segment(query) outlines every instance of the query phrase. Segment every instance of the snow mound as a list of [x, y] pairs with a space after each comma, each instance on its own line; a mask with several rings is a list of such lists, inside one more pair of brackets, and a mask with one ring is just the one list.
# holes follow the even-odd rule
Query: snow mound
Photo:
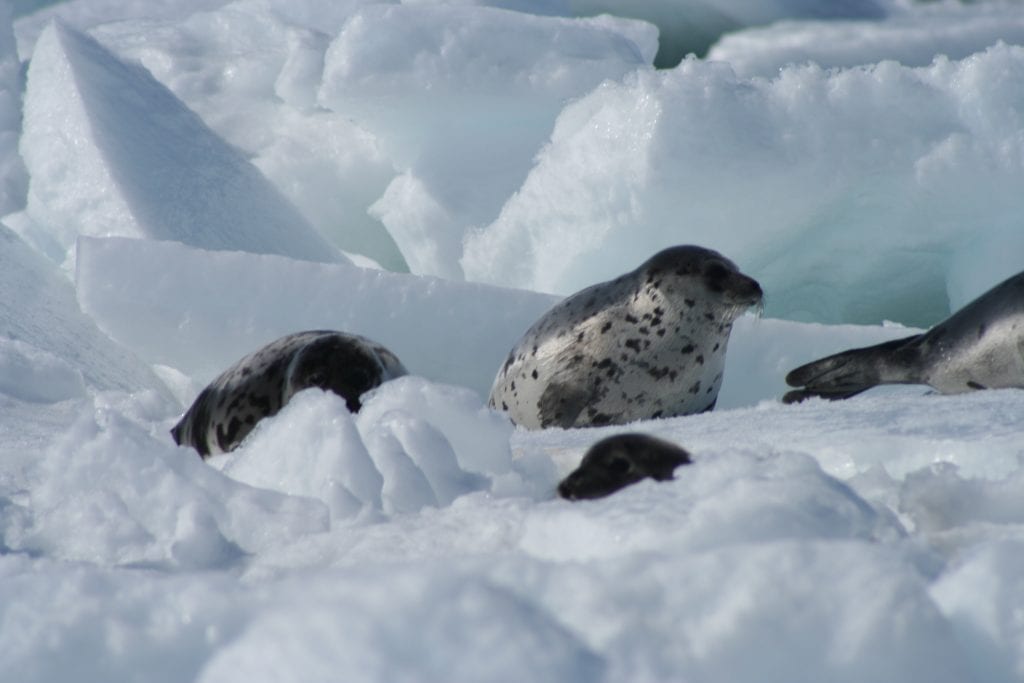
[[234, 149], [227, 145], [142, 67], [124, 63], [90, 37], [56, 23], [39, 37], [29, 69], [21, 150], [31, 177], [25, 222], [15, 223], [27, 240], [60, 264], [72, 256], [77, 235], [117, 235], [179, 241], [211, 249], [239, 249], [325, 262], [344, 261], [344, 257], [322, 239], [268, 181]]
[[[386, 383], [366, 397], [358, 415], [351, 416], [342, 398], [319, 390], [300, 391], [275, 417], [263, 420], [246, 441], [227, 458], [222, 470], [239, 481], [296, 495], [318, 498], [327, 504], [335, 520], [360, 515], [410, 513], [427, 506], [446, 506], [461, 495], [490, 488], [490, 479], [466, 468], [473, 465], [478, 473], [503, 474], [510, 469], [509, 426], [505, 420], [487, 412], [472, 393], [458, 388], [431, 385], [420, 378], [406, 377]], [[439, 421], [431, 414], [444, 416]]]
[[320, 502], [252, 488], [235, 482], [203, 463], [195, 453], [175, 447], [166, 433], [154, 434], [151, 426], [101, 398], [87, 404], [77, 422], [55, 442], [29, 472], [31, 486], [24, 515], [7, 510], [5, 542], [12, 550], [44, 554], [51, 558], [100, 564], [184, 569], [188, 570], [229, 566], [248, 553], [302, 534], [323, 531], [328, 525], [326, 506]]

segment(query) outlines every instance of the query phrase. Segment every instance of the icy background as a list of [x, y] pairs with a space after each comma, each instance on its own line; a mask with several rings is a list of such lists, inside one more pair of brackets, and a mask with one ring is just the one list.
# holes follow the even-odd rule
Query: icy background
[[[917, 387], [879, 389], [847, 402], [781, 405], [784, 372], [817, 356], [927, 328], [1024, 265], [1024, 4], [1009, 2], [915, 4], [900, 0], [409, 0], [399, 3], [323, 0], [77, 0], [0, 6], [0, 681], [732, 681], [1024, 681], [1024, 391], [941, 397]], [[669, 483], [644, 482], [603, 500], [571, 504], [554, 498], [554, 487], [594, 441], [619, 429], [520, 431], [483, 404], [496, 370], [519, 335], [560, 296], [631, 269], [659, 248], [682, 242], [720, 249], [765, 286], [767, 316], [737, 321], [717, 412], [630, 426], [683, 444], [696, 460]], [[366, 334], [393, 349], [414, 374], [378, 388], [355, 416], [334, 395], [305, 391], [233, 453], [207, 462], [173, 444], [167, 431], [205, 383], [234, 361], [277, 336], [316, 327]]]

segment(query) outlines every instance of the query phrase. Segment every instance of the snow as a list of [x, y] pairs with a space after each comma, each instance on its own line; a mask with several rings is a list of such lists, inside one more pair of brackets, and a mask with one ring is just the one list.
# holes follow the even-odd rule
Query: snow
[[[0, 680], [29, 681], [598, 681], [1024, 681], [1024, 451], [1020, 440], [1024, 392], [1011, 389], [941, 397], [921, 387], [882, 387], [845, 402], [780, 403], [787, 370], [837, 350], [913, 335], [1021, 268], [1024, 67], [1019, 4], [989, 3], [654, 1], [636, 3], [424, 0], [395, 3], [255, 0], [167, 2], [72, 0], [14, 19], [0, 10]], [[524, 431], [484, 405], [491, 381], [517, 337], [564, 294], [632, 269], [660, 246], [691, 242], [722, 250], [766, 289], [766, 315], [736, 321], [717, 409], [712, 413], [597, 429]], [[206, 460], [172, 442], [168, 430], [205, 384], [241, 356], [286, 333], [323, 327], [365, 335], [390, 347], [412, 373], [374, 389], [354, 416], [336, 395], [308, 389], [255, 429], [236, 451]], [[598, 438], [632, 429], [682, 444], [694, 457], [670, 482], [643, 481], [605, 499], [568, 503], [554, 489]], [[671, 51], [711, 45], [709, 57], [658, 70]]]

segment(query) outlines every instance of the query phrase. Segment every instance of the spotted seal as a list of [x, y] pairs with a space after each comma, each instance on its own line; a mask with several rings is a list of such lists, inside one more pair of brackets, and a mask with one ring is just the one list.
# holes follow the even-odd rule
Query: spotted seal
[[232, 451], [261, 419], [275, 414], [298, 392], [309, 387], [319, 387], [333, 392], [344, 398], [350, 411], [357, 412], [361, 406], [360, 396], [385, 381], [406, 374], [405, 367], [391, 351], [365, 337], [334, 331], [317, 330], [291, 334], [270, 343], [240, 360], [217, 377], [202, 391], [171, 432], [176, 444], [194, 447], [203, 458], [215, 453]]
[[829, 399], [845, 399], [880, 384], [925, 384], [946, 395], [990, 388], [1024, 388], [1024, 271], [1003, 281], [926, 332], [868, 347], [852, 349], [814, 361], [792, 370], [786, 377], [787, 384], [801, 389], [787, 393], [783, 400], [790, 404], [815, 395]]
[[672, 443], [642, 433], [626, 433], [608, 437], [597, 442], [586, 452], [578, 468], [564, 479], [558, 486], [558, 493], [564, 498], [571, 500], [601, 498], [647, 477], [658, 481], [671, 480], [677, 467], [691, 463], [690, 455], [686, 450]]
[[626, 423], [637, 420], [697, 413], [713, 409], [721, 383], [727, 343], [733, 322], [743, 311], [762, 302], [762, 288], [720, 253], [697, 246], [674, 246], [656, 254], [634, 270], [608, 282], [593, 285], [565, 299], [542, 316], [515, 345], [493, 383], [488, 405], [506, 412], [515, 424], [531, 429], [551, 427], [578, 427]]

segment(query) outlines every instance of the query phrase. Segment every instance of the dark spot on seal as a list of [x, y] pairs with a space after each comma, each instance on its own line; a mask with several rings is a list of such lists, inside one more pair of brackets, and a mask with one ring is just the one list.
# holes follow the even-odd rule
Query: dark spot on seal
[[692, 353], [695, 349], [695, 346], [692, 344], [687, 344], [686, 346], [682, 347], [680, 351], [684, 355]]
[[689, 393], [695, 395], [700, 392], [701, 383], [698, 379], [689, 389]]
[[670, 370], [667, 366], [663, 368], [650, 368], [647, 370], [648, 374], [656, 380], [660, 380], [669, 374]]
[[537, 369], [534, 369], [531, 374], [533, 379], [537, 379], [539, 375]]
[[974, 381], [967, 381], [967, 385], [970, 389], [977, 390], [983, 390], [987, 388], [983, 385]]
[[639, 353], [640, 351], [640, 339], [636, 338], [637, 339], [629, 339], [624, 342], [624, 346], [633, 350], [634, 352]]
[[702, 354], [698, 354], [695, 359], [695, 360], [698, 364], [703, 365], [705, 361], [704, 357]]
[[603, 334], [609, 331], [610, 330], [612, 326], [612, 322], [609, 321], [604, 323], [600, 330], [600, 333]]
[[630, 323], [631, 324], [635, 324], [639, 323], [639, 319], [631, 314], [626, 314], [625, 317], [626, 322]]

